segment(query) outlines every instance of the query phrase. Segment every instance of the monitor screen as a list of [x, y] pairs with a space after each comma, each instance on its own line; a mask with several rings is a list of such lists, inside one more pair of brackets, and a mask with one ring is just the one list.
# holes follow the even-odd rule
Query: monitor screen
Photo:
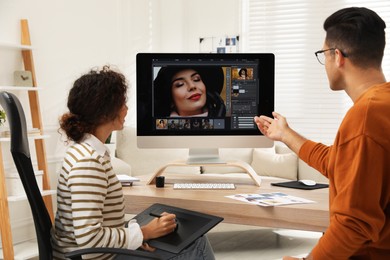
[[253, 117], [260, 114], [270, 116], [274, 108], [274, 55], [269, 53], [236, 53], [232, 54], [212, 53], [138, 53], [136, 61], [137, 89], [137, 143], [139, 148], [187, 148], [191, 149], [271, 147], [273, 142], [261, 134], [254, 123]]

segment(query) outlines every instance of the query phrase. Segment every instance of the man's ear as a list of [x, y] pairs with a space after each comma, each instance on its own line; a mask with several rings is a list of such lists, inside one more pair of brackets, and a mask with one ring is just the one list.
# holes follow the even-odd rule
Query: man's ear
[[338, 67], [339, 67], [343, 66], [345, 62], [345, 58], [341, 51], [339, 49], [335, 49], [335, 60]]

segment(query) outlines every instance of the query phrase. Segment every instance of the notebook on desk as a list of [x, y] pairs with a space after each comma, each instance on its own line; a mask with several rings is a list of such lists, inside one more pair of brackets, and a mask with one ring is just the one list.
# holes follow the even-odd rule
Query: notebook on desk
[[154, 217], [149, 215], [150, 213], [159, 214], [166, 212], [175, 214], [178, 224], [177, 230], [165, 236], [155, 239], [149, 240], [148, 242], [150, 246], [174, 253], [178, 253], [189, 245], [198, 238], [206, 233], [224, 219], [221, 217], [175, 207], [156, 203], [134, 217], [141, 226], [145, 225], [151, 221]]

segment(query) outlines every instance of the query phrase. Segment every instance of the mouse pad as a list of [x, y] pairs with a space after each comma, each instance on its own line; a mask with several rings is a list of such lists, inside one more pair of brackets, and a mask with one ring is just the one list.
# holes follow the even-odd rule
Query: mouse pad
[[133, 218], [142, 226], [145, 225], [151, 221], [154, 217], [149, 215], [149, 213], [160, 214], [164, 212], [175, 214], [178, 225], [177, 230], [165, 236], [147, 241], [149, 245], [160, 249], [174, 253], [178, 253], [189, 245], [198, 238], [209, 231], [212, 228], [223, 220], [223, 218], [217, 216], [205, 214], [200, 212], [193, 211], [157, 203], [151, 206]]
[[299, 182], [300, 181], [289, 181], [287, 182], [271, 183], [272, 186], [278, 186], [282, 187], [299, 189], [310, 190], [324, 188], [328, 188], [329, 186], [328, 184], [324, 184], [318, 183], [317, 184], [312, 186], [308, 186]]

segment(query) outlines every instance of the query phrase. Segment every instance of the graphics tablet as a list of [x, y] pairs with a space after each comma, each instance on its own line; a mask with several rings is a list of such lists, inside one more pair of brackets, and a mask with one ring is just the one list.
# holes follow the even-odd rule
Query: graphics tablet
[[161, 214], [164, 212], [175, 214], [178, 224], [177, 230], [165, 236], [155, 239], [149, 240], [148, 243], [150, 246], [174, 253], [178, 253], [189, 245], [198, 238], [207, 232], [224, 219], [218, 216], [210, 215], [199, 212], [193, 211], [157, 203], [151, 206], [133, 218], [142, 226], [145, 225], [155, 218], [149, 215], [150, 213], [157, 214]]

